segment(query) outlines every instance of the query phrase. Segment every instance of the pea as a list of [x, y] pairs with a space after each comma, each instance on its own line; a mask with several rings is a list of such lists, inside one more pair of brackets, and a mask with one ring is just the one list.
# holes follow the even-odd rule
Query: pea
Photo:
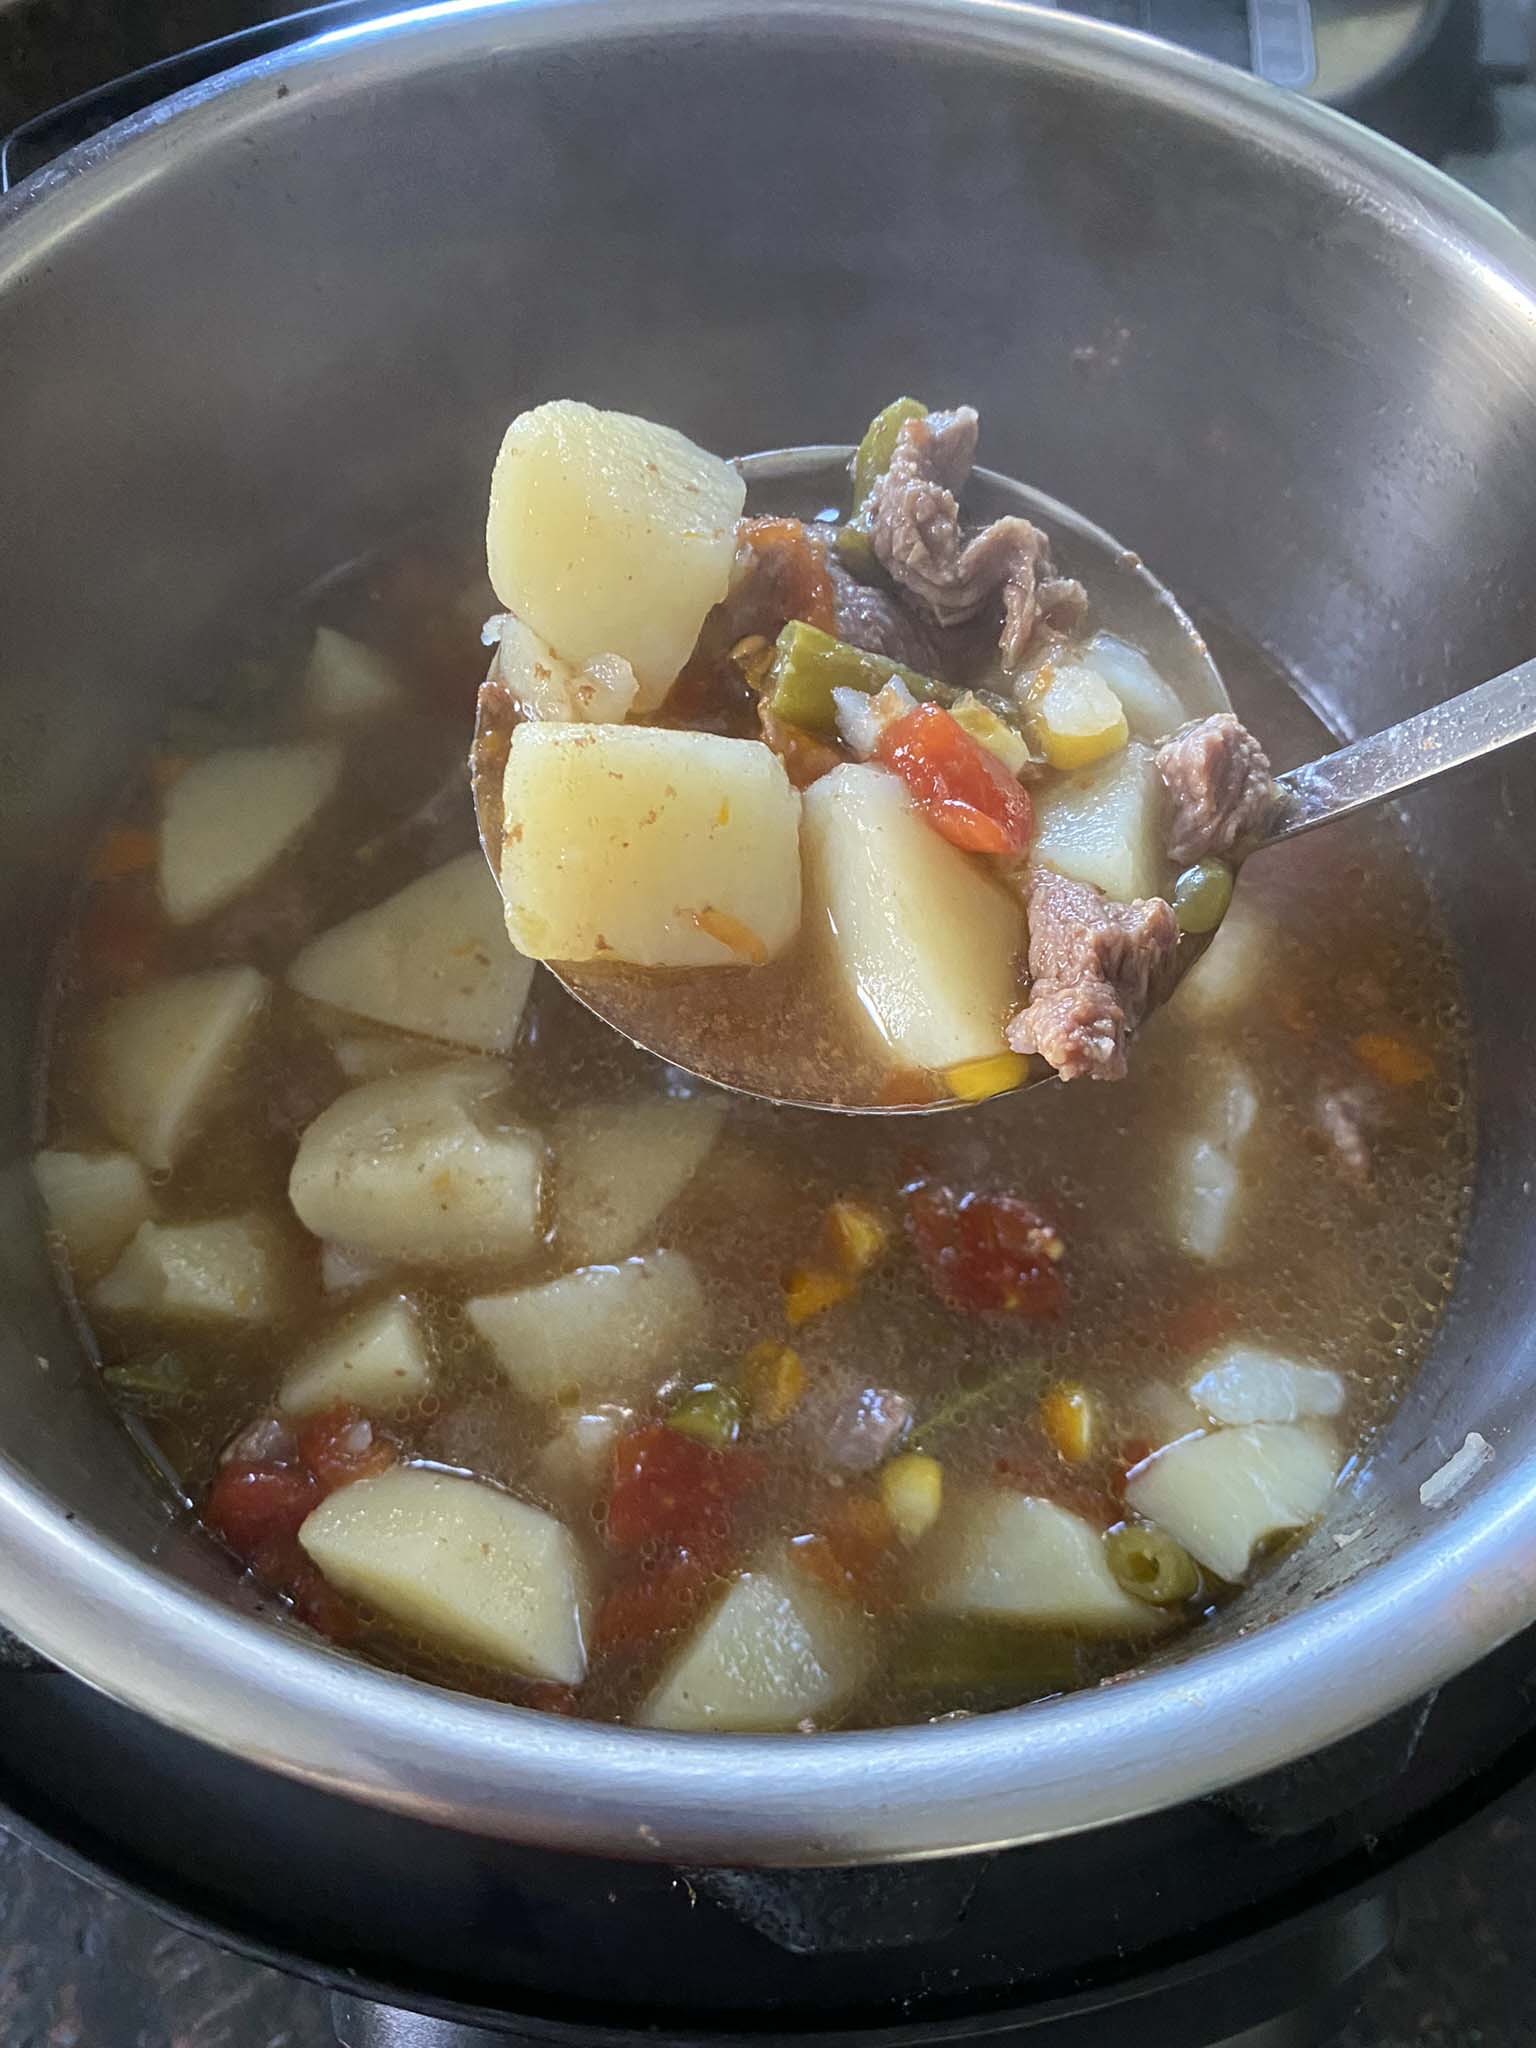
[[720, 1383], [706, 1382], [695, 1387], [682, 1397], [666, 1417], [667, 1426], [714, 1449], [724, 1450], [736, 1442], [743, 1424], [743, 1403], [733, 1388]]
[[1180, 930], [1193, 934], [1214, 932], [1221, 922], [1231, 901], [1234, 879], [1233, 871], [1229, 864], [1217, 858], [1208, 858], [1194, 864], [1179, 875], [1174, 888], [1173, 905]]
[[1156, 1606], [1173, 1606], [1192, 1597], [1199, 1585], [1199, 1572], [1188, 1552], [1165, 1531], [1148, 1525], [1127, 1525], [1110, 1532], [1105, 1539], [1107, 1558], [1114, 1576], [1123, 1589], [1139, 1599]]

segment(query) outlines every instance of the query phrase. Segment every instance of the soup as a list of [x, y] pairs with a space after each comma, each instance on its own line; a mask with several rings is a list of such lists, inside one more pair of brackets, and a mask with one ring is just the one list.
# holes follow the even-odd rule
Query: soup
[[[69, 1285], [91, 1324], [106, 1389], [189, 1506], [260, 1580], [326, 1636], [394, 1669], [530, 1707], [665, 1728], [801, 1730], [887, 1724], [1011, 1705], [1101, 1681], [1199, 1623], [1309, 1524], [1421, 1355], [1453, 1276], [1472, 1138], [1458, 988], [1411, 858], [1389, 822], [1366, 823], [1267, 855], [1117, 1088], [1041, 1090], [918, 1122], [776, 1110], [703, 1087], [628, 1046], [504, 944], [498, 896], [477, 846], [461, 756], [487, 597], [461, 558], [405, 550], [296, 607], [288, 650], [227, 676], [168, 733], [101, 840], [59, 965], [37, 1172]], [[1305, 757], [1324, 736], [1271, 670], [1236, 646], [1219, 650], [1240, 708], [1258, 708], [1278, 756]]]

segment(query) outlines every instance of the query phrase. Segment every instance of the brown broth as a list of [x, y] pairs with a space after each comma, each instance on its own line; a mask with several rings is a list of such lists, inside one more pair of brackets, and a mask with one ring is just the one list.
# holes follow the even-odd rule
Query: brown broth
[[[727, 1098], [720, 1140], [650, 1239], [688, 1253], [704, 1279], [711, 1325], [642, 1412], [657, 1415], [669, 1389], [729, 1375], [756, 1341], [784, 1338], [783, 1274], [815, 1253], [820, 1214], [839, 1197], [864, 1201], [890, 1226], [890, 1246], [852, 1298], [792, 1332], [811, 1390], [791, 1420], [750, 1443], [771, 1474], [742, 1509], [729, 1562], [746, 1562], [787, 1538], [818, 1533], [873, 1482], [828, 1471], [820, 1453], [830, 1415], [868, 1384], [900, 1390], [945, 1469], [946, 1490], [974, 1482], [1041, 1491], [1112, 1522], [1124, 1466], [1167, 1438], [1170, 1395], [1219, 1336], [1241, 1336], [1339, 1370], [1350, 1388], [1340, 1441], [1363, 1444], [1421, 1358], [1454, 1279], [1474, 1138], [1462, 995], [1431, 904], [1396, 824], [1378, 816], [1267, 853], [1247, 874], [1209, 970], [1246, 924], [1257, 933], [1253, 985], [1225, 1016], [1203, 1016], [1197, 976], [1142, 1033], [1126, 1084], [1049, 1088], [921, 1122], [820, 1116]], [[599, 1591], [634, 1575], [602, 1543], [600, 1497], [550, 1491], [538, 1457], [559, 1416], [515, 1395], [465, 1320], [467, 1295], [560, 1272], [556, 1247], [514, 1268], [395, 1269], [346, 1295], [323, 1292], [318, 1248], [290, 1215], [286, 1179], [302, 1127], [349, 1084], [329, 1048], [336, 1021], [279, 984], [261, 1039], [156, 1201], [169, 1221], [260, 1209], [284, 1221], [292, 1284], [279, 1322], [236, 1336], [95, 1322], [103, 1364], [170, 1347], [192, 1367], [195, 1395], [135, 1419], [193, 1502], [200, 1499], [230, 1438], [264, 1410], [295, 1354], [347, 1309], [404, 1290], [419, 1307], [436, 1365], [431, 1395], [383, 1422], [409, 1456], [479, 1475], [556, 1509], [581, 1530]], [[92, 1109], [80, 1047], [108, 987], [99, 934], [132, 930], [154, 974], [239, 959], [277, 974], [307, 938], [475, 842], [467, 788], [413, 831], [399, 828], [458, 772], [481, 658], [463, 566], [413, 554], [325, 592], [317, 615], [404, 658], [417, 708], [354, 739], [343, 788], [311, 835], [233, 908], [179, 934], [159, 920], [149, 873], [94, 884], [63, 954], [45, 1084], [48, 1143], [91, 1150], [109, 1142]], [[882, 1646], [875, 1673], [840, 1721], [873, 1725], [1013, 1703], [1099, 1679], [1137, 1660], [1130, 1646], [919, 1617], [920, 1567], [894, 1558], [846, 1596]], [[965, 1187], [1009, 1190], [1049, 1205], [1067, 1243], [1067, 1310], [1054, 1321], [956, 1312], [937, 1302], [902, 1231], [902, 1188], [919, 1173]], [[510, 1065], [509, 1100], [537, 1128], [571, 1104], [661, 1097], [687, 1084], [607, 1030], [540, 973]], [[1259, 1102], [1234, 1253], [1210, 1268], [1170, 1248], [1170, 1161], [1201, 1123], [1230, 1064], [1246, 1068]], [[1273, 667], [1225, 635], [1215, 646], [1237, 706], [1283, 765], [1325, 748], [1328, 736]], [[359, 1610], [357, 1648], [384, 1663], [495, 1698], [537, 1698], [521, 1681], [455, 1659]], [[631, 1716], [676, 1640], [666, 1633], [639, 1650], [599, 1656], [571, 1709], [602, 1720]], [[1094, 1455], [1069, 1467], [1040, 1427], [1038, 1399], [1062, 1382], [1086, 1388], [1101, 1419]], [[1370, 1176], [1352, 1175], [1318, 1120], [1322, 1094], [1356, 1090], [1374, 1119]], [[1409, 1041], [1433, 1064], [1431, 1080], [1391, 1087], [1374, 1076], [1355, 1043], [1370, 1032]], [[294, 664], [254, 722], [268, 736], [298, 730]], [[147, 777], [124, 805], [121, 823], [150, 825], [157, 798]], [[400, 1070], [443, 1050], [396, 1036]], [[1190, 1622], [1229, 1590], [1207, 1582], [1186, 1612]]]

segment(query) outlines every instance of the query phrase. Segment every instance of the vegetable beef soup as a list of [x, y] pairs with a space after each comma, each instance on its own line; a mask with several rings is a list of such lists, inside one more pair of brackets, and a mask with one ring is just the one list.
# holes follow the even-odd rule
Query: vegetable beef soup
[[[90, 1322], [106, 1387], [168, 1479], [241, 1563], [325, 1637], [420, 1678], [551, 1711], [662, 1728], [809, 1731], [1001, 1708], [1105, 1680], [1217, 1608], [1308, 1526], [1422, 1354], [1452, 1282], [1473, 1141], [1458, 985], [1422, 885], [1392, 821], [1367, 821], [1291, 844], [1257, 864], [1208, 951], [1145, 1029], [1119, 1086], [1036, 1090], [937, 1118], [853, 1118], [777, 1109], [695, 1084], [610, 1032], [506, 941], [501, 900], [477, 843], [463, 760], [489, 599], [462, 556], [410, 548], [296, 606], [291, 643], [235, 672], [168, 732], [100, 844], [61, 958], [44, 1075], [46, 1142], [35, 1167], [67, 1282]], [[1306, 758], [1327, 738], [1270, 666], [1220, 639], [1229, 687], [1277, 760]]]

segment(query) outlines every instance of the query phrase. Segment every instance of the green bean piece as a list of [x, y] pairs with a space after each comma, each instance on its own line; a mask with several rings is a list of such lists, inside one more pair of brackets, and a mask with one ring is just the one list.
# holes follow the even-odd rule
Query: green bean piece
[[1204, 934], [1216, 930], [1225, 915], [1233, 893], [1234, 875], [1231, 866], [1221, 859], [1212, 857], [1199, 861], [1182, 872], [1175, 883], [1173, 905], [1177, 922], [1182, 931], [1193, 934]]
[[908, 396], [890, 402], [871, 421], [858, 446], [852, 462], [853, 500], [855, 508], [861, 507], [880, 478], [890, 466], [901, 430], [908, 421], [925, 417], [928, 409], [920, 402]]
[[723, 1450], [734, 1444], [740, 1435], [744, 1417], [742, 1400], [733, 1388], [718, 1382], [706, 1382], [695, 1387], [681, 1398], [666, 1417], [667, 1426], [714, 1449]]
[[880, 575], [880, 565], [874, 549], [870, 527], [865, 515], [860, 511], [837, 529], [833, 545], [840, 562], [854, 576], [867, 583]]
[[900, 678], [919, 702], [947, 702], [952, 693], [939, 683], [890, 660], [853, 647], [802, 621], [792, 620], [780, 632], [769, 677], [768, 706], [779, 720], [822, 735], [835, 733], [836, 721], [832, 690], [843, 686], [873, 695], [894, 678]]
[[1199, 1572], [1192, 1558], [1182, 1545], [1164, 1531], [1153, 1526], [1128, 1524], [1110, 1532], [1105, 1539], [1108, 1561], [1115, 1578], [1125, 1591], [1154, 1606], [1174, 1606], [1192, 1597], [1199, 1585]]
[[191, 1394], [197, 1382], [184, 1358], [172, 1351], [164, 1351], [105, 1367], [101, 1378], [119, 1400], [139, 1411], [152, 1414], [169, 1411]]
[[909, 1711], [933, 1714], [967, 1706], [973, 1710], [1003, 1707], [1073, 1689], [1083, 1681], [1080, 1645], [1069, 1635], [979, 1618], [929, 1616], [916, 1618], [904, 1632], [885, 1668], [902, 1693]]

